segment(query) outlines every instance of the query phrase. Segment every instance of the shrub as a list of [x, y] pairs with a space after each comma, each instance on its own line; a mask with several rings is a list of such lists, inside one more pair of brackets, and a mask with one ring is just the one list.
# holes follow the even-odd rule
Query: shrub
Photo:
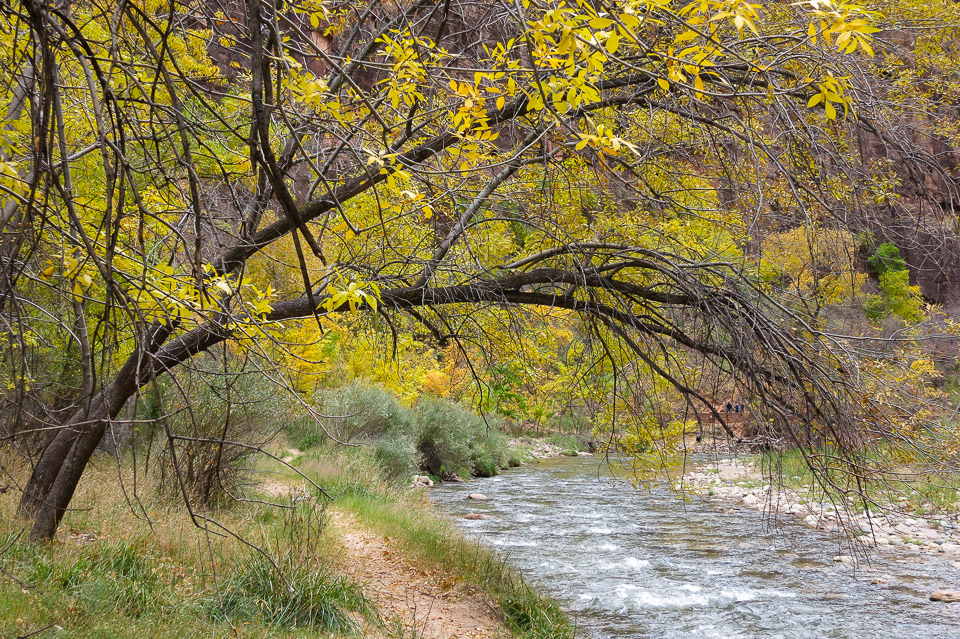
[[414, 414], [418, 450], [422, 456], [422, 468], [432, 474], [439, 476], [457, 475], [463, 477], [469, 476], [472, 469], [470, 442], [473, 433], [477, 428], [475, 422], [478, 418], [452, 402], [441, 398], [427, 398], [418, 404]]
[[262, 372], [256, 369], [236, 372], [223, 371], [222, 365], [211, 358], [205, 362], [212, 366], [179, 376], [176, 384], [168, 384], [164, 405], [165, 411], [173, 416], [167, 418], [167, 425], [176, 438], [164, 451], [161, 484], [168, 492], [179, 494], [181, 484], [191, 502], [199, 506], [208, 506], [241, 489], [247, 481], [248, 470], [244, 463], [254, 451], [251, 447], [264, 446], [272, 437], [270, 426], [276, 412], [275, 390], [263, 382]]
[[422, 456], [421, 469], [441, 477], [455, 475], [462, 477], [473, 475], [485, 477], [496, 475], [499, 469], [507, 465], [507, 441], [493, 425], [489, 426], [484, 419], [456, 403], [440, 398], [427, 398], [419, 403], [414, 414], [414, 424], [417, 435], [417, 447]]
[[362, 441], [371, 442], [388, 433], [410, 433], [411, 411], [405, 407], [390, 393], [381, 387], [357, 383], [353, 383], [341, 389], [324, 391], [319, 394], [318, 401], [323, 407], [323, 412], [330, 416], [326, 419], [328, 431], [341, 441]]
[[415, 439], [408, 433], [395, 432], [384, 436], [376, 445], [374, 449], [375, 458], [386, 474], [389, 479], [394, 480], [407, 478], [419, 470], [421, 458]]

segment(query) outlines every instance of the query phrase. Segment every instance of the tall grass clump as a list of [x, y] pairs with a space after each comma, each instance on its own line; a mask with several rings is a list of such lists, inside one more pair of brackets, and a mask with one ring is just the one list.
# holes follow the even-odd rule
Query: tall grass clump
[[290, 626], [313, 628], [344, 634], [356, 633], [360, 627], [353, 613], [372, 619], [376, 616], [375, 609], [356, 584], [342, 575], [335, 575], [318, 561], [303, 561], [292, 553], [285, 554], [275, 562], [259, 552], [234, 561], [226, 579], [221, 582], [219, 592], [211, 597], [208, 605], [212, 613], [222, 615], [234, 622], [253, 621], [286, 627]]

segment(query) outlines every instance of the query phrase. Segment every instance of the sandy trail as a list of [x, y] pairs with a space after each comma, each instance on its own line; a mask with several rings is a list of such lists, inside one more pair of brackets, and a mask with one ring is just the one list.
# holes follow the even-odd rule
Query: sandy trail
[[434, 574], [408, 561], [392, 549], [387, 540], [382, 536], [366, 530], [352, 514], [328, 511], [341, 541], [347, 573], [364, 585], [365, 592], [376, 603], [389, 627], [403, 626], [403, 637], [432, 639], [484, 638], [507, 637], [497, 608], [480, 593], [461, 585], [454, 584], [446, 576]]

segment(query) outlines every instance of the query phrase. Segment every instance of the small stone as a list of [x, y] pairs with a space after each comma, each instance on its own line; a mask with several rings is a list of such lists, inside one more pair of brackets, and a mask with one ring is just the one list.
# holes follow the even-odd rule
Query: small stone
[[873, 584], [885, 584], [889, 583], [889, 580], [885, 577], [876, 577], [871, 580], [872, 585]]
[[463, 517], [467, 520], [486, 520], [497, 521], [498, 519], [494, 516], [483, 513], [469, 513]]
[[488, 498], [485, 494], [479, 493], [470, 493], [467, 498], [473, 500], [477, 500], [481, 501], [483, 500], [487, 500]]
[[852, 557], [847, 555], [840, 555], [833, 557], [833, 562], [848, 564], [854, 561]]

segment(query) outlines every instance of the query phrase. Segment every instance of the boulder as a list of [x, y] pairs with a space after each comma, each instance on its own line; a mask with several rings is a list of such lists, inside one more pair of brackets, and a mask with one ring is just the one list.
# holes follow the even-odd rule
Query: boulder
[[487, 500], [488, 498], [485, 494], [479, 493], [472, 493], [467, 496], [468, 499], [473, 500]]
[[936, 590], [930, 594], [930, 601], [953, 602], [960, 602], [960, 591], [956, 590]]

